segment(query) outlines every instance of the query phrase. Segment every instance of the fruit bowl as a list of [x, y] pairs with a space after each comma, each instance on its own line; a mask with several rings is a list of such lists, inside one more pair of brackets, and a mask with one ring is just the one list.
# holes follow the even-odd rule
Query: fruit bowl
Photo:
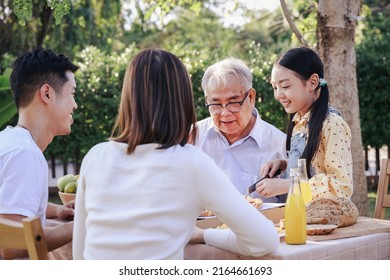
[[76, 193], [67, 193], [59, 191], [58, 194], [60, 198], [63, 203], [64, 204], [65, 204], [70, 201], [75, 199], [76, 197]]

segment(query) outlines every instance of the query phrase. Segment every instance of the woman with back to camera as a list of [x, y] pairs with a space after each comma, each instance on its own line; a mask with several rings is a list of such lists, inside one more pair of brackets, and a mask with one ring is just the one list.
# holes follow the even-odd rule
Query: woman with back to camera
[[[305, 47], [299, 47], [290, 49], [279, 57], [273, 66], [271, 78], [275, 98], [282, 104], [286, 112], [290, 114], [287, 136], [286, 150], [289, 151], [288, 160], [273, 160], [264, 165], [261, 171], [261, 176], [268, 174], [272, 177], [277, 169], [285, 170], [284, 177], [289, 178], [289, 169], [297, 167], [298, 158], [305, 158], [307, 163], [307, 170], [312, 198], [331, 197], [341, 197], [350, 199], [353, 191], [352, 174], [351, 132], [349, 126], [342, 118], [337, 110], [329, 106], [329, 92], [327, 83], [324, 77], [324, 66], [318, 54], [312, 49]], [[265, 179], [257, 185], [257, 192], [266, 197], [278, 195], [288, 192], [290, 179]]]
[[[191, 82], [184, 64], [175, 55], [163, 50], [150, 49], [139, 52], [131, 61], [127, 69], [124, 79], [118, 117], [110, 141], [95, 145], [87, 154], [82, 163], [77, 194], [73, 246], [74, 259], [183, 259], [185, 245], [189, 242], [201, 242], [245, 255], [260, 256], [274, 251], [278, 248], [279, 238], [272, 222], [268, 220], [257, 210], [245, 200], [215, 163], [198, 148], [188, 144], [189, 133], [196, 121]], [[195, 226], [196, 218], [203, 209], [208, 209], [215, 213], [221, 221], [229, 226], [229, 230], [209, 229], [203, 230]]]

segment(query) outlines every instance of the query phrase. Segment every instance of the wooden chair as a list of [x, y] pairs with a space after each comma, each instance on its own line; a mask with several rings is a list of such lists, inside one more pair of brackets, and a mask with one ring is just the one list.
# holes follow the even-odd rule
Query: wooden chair
[[38, 217], [26, 218], [19, 222], [3, 218], [0, 217], [0, 248], [17, 249], [23, 249], [27, 250], [30, 259], [35, 260], [48, 259], [48, 251], [47, 246], [42, 228], [40, 219]]
[[383, 219], [385, 218], [385, 208], [390, 208], [390, 195], [388, 192], [389, 187], [390, 169], [390, 159], [382, 159], [381, 164], [379, 175], [379, 179], [377, 191], [377, 195], [375, 209], [374, 218]]

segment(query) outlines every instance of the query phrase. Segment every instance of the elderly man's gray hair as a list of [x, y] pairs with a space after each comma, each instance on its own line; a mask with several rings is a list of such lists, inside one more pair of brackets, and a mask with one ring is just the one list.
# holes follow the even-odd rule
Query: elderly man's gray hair
[[230, 83], [233, 78], [235, 82], [242, 84], [247, 91], [252, 87], [252, 83], [253, 77], [251, 71], [245, 63], [241, 60], [237, 58], [231, 57], [220, 61], [212, 65], [206, 70], [202, 79], [201, 86], [206, 96], [207, 95], [209, 82], [211, 78], [215, 79], [219, 88], [225, 88], [229, 80]]

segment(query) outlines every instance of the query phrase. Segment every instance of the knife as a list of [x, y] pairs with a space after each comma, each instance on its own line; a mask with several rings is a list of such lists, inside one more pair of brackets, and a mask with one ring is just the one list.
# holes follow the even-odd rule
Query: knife
[[[267, 175], [260, 179], [250, 186], [248, 188], [248, 195], [252, 193], [256, 190], [256, 186], [259, 182], [263, 180], [263, 179], [270, 178], [270, 177], [267, 173]], [[280, 169], [279, 169], [275, 172], [274, 177], [280, 175], [281, 173]]]

